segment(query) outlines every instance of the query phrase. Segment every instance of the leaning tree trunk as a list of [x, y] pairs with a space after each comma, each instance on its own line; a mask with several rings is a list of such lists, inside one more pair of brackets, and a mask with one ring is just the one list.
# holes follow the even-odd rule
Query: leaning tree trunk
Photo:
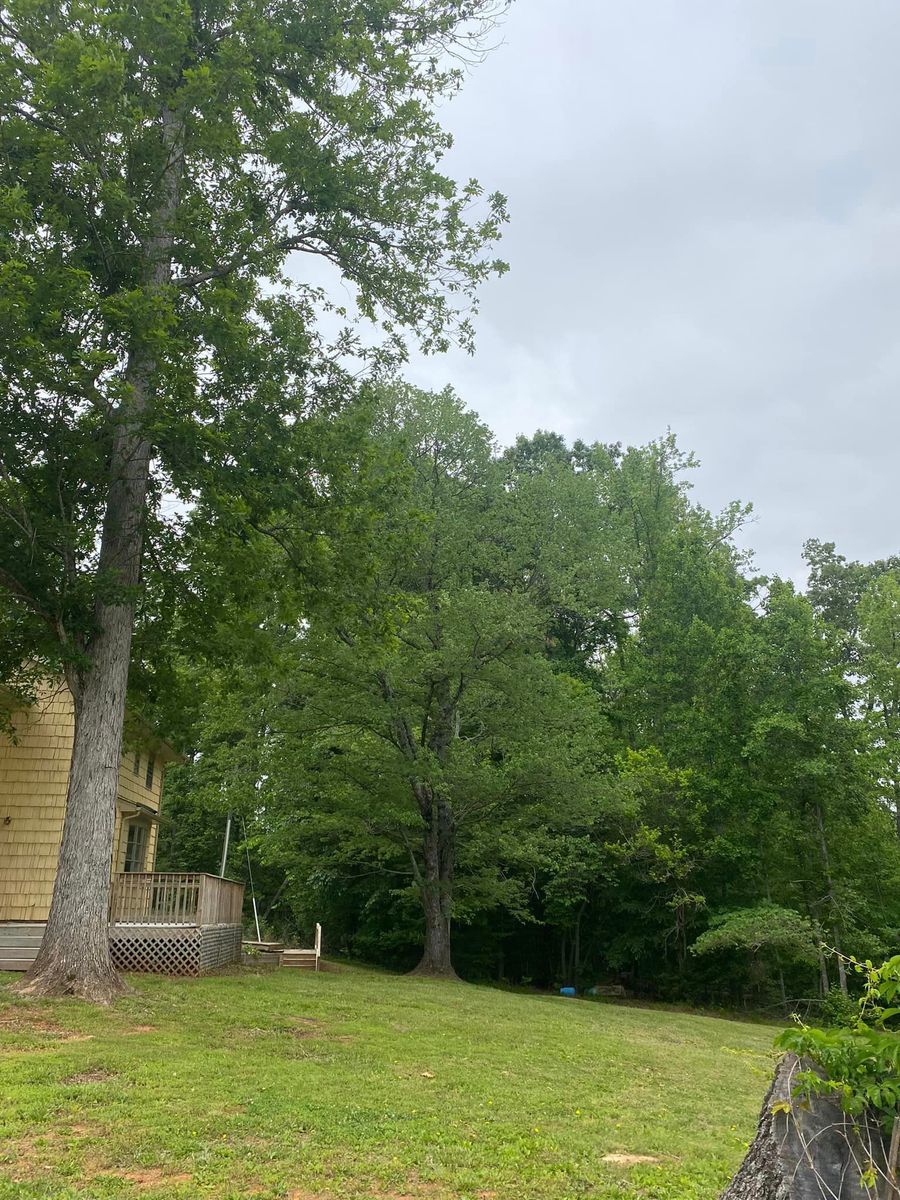
[[[794, 1054], [782, 1058], [761, 1110], [756, 1135], [739, 1170], [722, 1195], [720, 1200], [874, 1200], [894, 1194], [888, 1167], [888, 1145], [876, 1122], [846, 1115], [831, 1097], [813, 1097], [809, 1104], [800, 1105], [792, 1096], [795, 1078], [802, 1065]], [[865, 1182], [862, 1175], [871, 1167], [875, 1181]], [[803, 1061], [802, 1069], [811, 1069], [812, 1064]]]
[[455, 849], [455, 824], [450, 804], [430, 787], [421, 787], [420, 806], [425, 824], [424, 841], [424, 867], [419, 887], [425, 922], [425, 938], [422, 958], [413, 973], [454, 979], [458, 978], [452, 964], [450, 931]]
[[[37, 995], [71, 994], [106, 1003], [124, 988], [110, 960], [108, 922], [118, 777], [136, 599], [139, 588], [151, 450], [144, 432], [157, 372], [157, 356], [140, 340], [131, 349], [126, 369], [128, 393], [117, 411], [110, 464], [109, 491], [102, 529], [97, 576], [95, 631], [87, 647], [88, 668], [72, 676], [75, 724], [65, 818], [56, 879], [46, 931], [37, 958], [18, 988], [22, 993]], [[183, 167], [183, 124], [171, 106], [161, 113], [164, 162], [158, 203], [151, 217], [152, 233], [145, 246], [145, 287], [151, 294], [171, 282], [174, 220], [178, 205]]]

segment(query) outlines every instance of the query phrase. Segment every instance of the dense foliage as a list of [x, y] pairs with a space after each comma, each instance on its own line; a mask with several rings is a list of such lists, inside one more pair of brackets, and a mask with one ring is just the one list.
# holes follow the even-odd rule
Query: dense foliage
[[[291, 584], [311, 606], [355, 541], [341, 524], [341, 498], [358, 452], [346, 416], [350, 362], [381, 368], [404, 358], [407, 335], [431, 351], [470, 342], [477, 285], [505, 267], [491, 254], [506, 212], [501, 195], [483, 199], [476, 181], [457, 186], [440, 168], [451, 140], [437, 119], [437, 106], [459, 87], [465, 63], [481, 53], [503, 0], [141, 0], [11, 0], [0, 7], [0, 679], [27, 701], [33, 684], [22, 663], [65, 674], [75, 712], [64, 828], [46, 933], [25, 986], [36, 993], [71, 992], [106, 1000], [120, 990], [107, 946], [108, 891], [116, 806], [114, 762], [122, 743], [127, 689], [155, 677], [172, 645], [170, 614], [187, 592], [196, 617], [180, 627], [215, 642], [222, 604], [250, 608], [267, 537], [291, 565]], [[350, 310], [377, 330], [375, 348], [348, 328], [328, 346], [318, 324], [324, 308], [343, 319], [307, 267], [318, 258], [343, 286]], [[186, 531], [185, 512], [215, 531], [202, 574], [191, 563], [199, 548]]]
[[696, 465], [668, 438], [641, 448], [574, 444], [542, 432], [499, 453], [485, 427], [450, 394], [429, 395], [398, 387], [372, 397], [367, 486], [372, 520], [366, 570], [349, 577], [340, 603], [297, 624], [257, 611], [268, 657], [225, 675], [185, 668], [197, 698], [193, 758], [170, 780], [165, 860], [172, 867], [216, 865], [226, 810], [241, 812], [247, 840], [233, 852], [232, 872], [246, 871], [248, 851], [267, 928], [290, 936], [322, 920], [331, 948], [398, 967], [422, 966], [447, 971], [451, 959], [435, 960], [434, 930], [452, 925], [452, 962], [464, 975], [545, 984], [619, 981], [638, 992], [718, 1003], [776, 1004], [814, 997], [846, 983], [842, 959], [827, 948], [870, 958], [893, 945], [900, 922], [900, 850], [894, 828], [895, 697], [890, 669], [894, 563], [864, 570], [820, 546], [808, 597], [786, 581], [756, 577], [733, 539], [749, 511], [737, 504], [716, 516], [691, 502], [687, 473]]
[[[333, 948], [378, 962], [522, 982], [623, 982], [635, 991], [718, 1002], [775, 1003], [846, 988], [845, 954], [871, 959], [895, 946], [900, 916], [900, 559], [847, 563], [829, 543], [808, 543], [809, 591], [756, 575], [734, 540], [749, 511], [737, 503], [714, 515], [691, 501], [687, 474], [695, 465], [670, 436], [644, 447], [575, 443], [543, 431], [499, 452], [485, 426], [451, 394], [428, 395], [392, 381], [409, 335], [430, 351], [471, 342], [470, 316], [479, 284], [505, 266], [492, 257], [506, 202], [446, 178], [439, 164], [451, 141], [436, 117], [505, 6], [502, 0], [147, 0], [9, 0], [0, 13], [0, 678], [27, 699], [39, 673], [65, 671], [75, 705], [75, 728], [65, 825], [50, 920], [34, 972], [39, 990], [116, 994], [107, 943], [109, 870], [126, 694], [191, 754], [171, 780], [161, 866], [216, 868], [226, 812], [240, 816], [232, 870], [254, 867], [265, 925], [291, 935], [320, 918]], [[379, 336], [322, 335], [322, 313], [345, 318], [297, 264], [324, 260]]]

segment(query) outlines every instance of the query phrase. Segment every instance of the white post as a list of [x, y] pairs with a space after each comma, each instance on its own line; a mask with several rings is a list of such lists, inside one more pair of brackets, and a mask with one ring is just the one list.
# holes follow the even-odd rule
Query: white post
[[315, 970], [319, 971], [319, 961], [321, 950], [321, 946], [322, 928], [320, 923], [316, 923], [315, 948]]
[[232, 814], [229, 809], [227, 816], [227, 820], [220, 869], [220, 878], [224, 878], [225, 874], [231, 831], [232, 819]]

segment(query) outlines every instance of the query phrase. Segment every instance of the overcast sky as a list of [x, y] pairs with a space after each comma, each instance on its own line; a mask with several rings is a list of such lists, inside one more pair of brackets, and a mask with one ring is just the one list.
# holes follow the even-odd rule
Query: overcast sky
[[698, 452], [695, 496], [713, 508], [735, 498], [753, 501], [758, 519], [749, 534], [761, 570], [802, 577], [801, 546], [808, 536], [836, 541], [846, 555], [866, 559], [900, 550], [896, 496], [900, 378], [900, 5], [897, 0], [517, 0], [504, 22], [501, 43], [442, 114], [457, 141], [447, 167], [460, 179], [472, 175], [509, 196], [512, 220], [501, 249], [511, 273], [484, 289], [476, 357], [457, 354], [412, 362], [409, 377], [430, 387], [451, 383], [505, 441], [539, 426], [589, 440], [644, 442], [672, 427], [683, 447]]

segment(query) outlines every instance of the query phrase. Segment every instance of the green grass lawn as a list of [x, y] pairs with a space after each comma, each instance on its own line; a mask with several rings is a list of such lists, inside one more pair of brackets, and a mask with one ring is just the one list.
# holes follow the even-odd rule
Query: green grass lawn
[[[516, 1200], [587, 1197], [714, 1198], [742, 1157], [771, 1071], [773, 1028], [703, 1016], [522, 994], [343, 967], [339, 972], [239, 971], [192, 981], [133, 976], [134, 994], [106, 1011], [73, 1001], [23, 1002], [0, 989], [0, 1200], [19, 1196], [63, 1200], [114, 1197], [292, 1200], [362, 1196], [382, 1200]], [[615, 1161], [610, 1155], [646, 1157], [644, 1162]]]

